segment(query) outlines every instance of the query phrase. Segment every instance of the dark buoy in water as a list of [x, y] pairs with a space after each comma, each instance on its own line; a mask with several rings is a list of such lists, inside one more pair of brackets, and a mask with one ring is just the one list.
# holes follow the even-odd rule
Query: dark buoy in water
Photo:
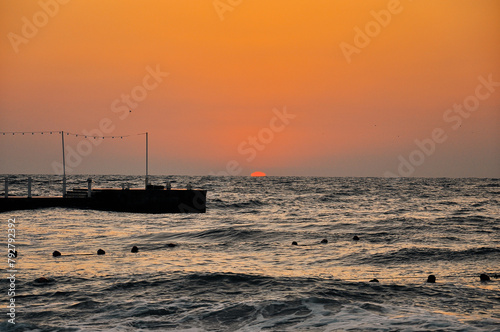
[[326, 239], [322, 239], [320, 243], [323, 244], [327, 244], [328, 242], [328, 240]]
[[372, 282], [379, 283], [379, 280], [375, 278], [374, 278], [368, 282]]
[[172, 243], [168, 243], [167, 246], [168, 247], [172, 248], [178, 246], [176, 244]]
[[480, 281], [483, 282], [489, 281], [491, 280], [489, 276], [486, 274], [481, 274], [480, 277]]
[[105, 255], [105, 251], [101, 249], [100, 248], [97, 252], [97, 255]]
[[359, 241], [359, 238], [356, 234], [353, 238], [354, 241]]
[[293, 241], [292, 244], [293, 245], [297, 246], [299, 244], [295, 241]]
[[44, 277], [40, 277], [34, 280], [37, 283], [46, 283], [50, 282], [50, 280]]
[[436, 281], [436, 277], [433, 275], [429, 275], [427, 281], [427, 283], [435, 283]]
[[131, 250], [132, 253], [137, 253], [138, 251], [138, 247], [137, 246], [133, 246]]
[[57, 251], [55, 251], [52, 253], [53, 257], [57, 257], [61, 256], [61, 253], [60, 252], [56, 250]]

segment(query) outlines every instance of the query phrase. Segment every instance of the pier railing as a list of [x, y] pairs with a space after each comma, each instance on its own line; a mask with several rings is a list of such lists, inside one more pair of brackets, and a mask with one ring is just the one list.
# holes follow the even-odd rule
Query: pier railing
[[[67, 190], [67, 185], [66, 178], [63, 177], [60, 188], [61, 196], [69, 198], [79, 198], [92, 197], [94, 190], [100, 190], [92, 187], [93, 179], [89, 177], [86, 182], [87, 182], [86, 188], [77, 184], [71, 190]], [[0, 197], [6, 198], [13, 197], [26, 197], [30, 198], [40, 195], [33, 194], [34, 181], [33, 177], [29, 176], [27, 178], [27, 187], [26, 191], [22, 190], [22, 194], [19, 196], [19, 185], [17, 180], [16, 191], [15, 189], [16, 194], [12, 194], [11, 184], [8, 176], [4, 178], [4, 193]], [[163, 185], [156, 185], [148, 184], [146, 187], [147, 190], [163, 189], [170, 190], [173, 188], [169, 180]], [[127, 190], [131, 189], [131, 184], [127, 182], [121, 185], [121, 190]], [[193, 190], [192, 186], [189, 182], [186, 187], [187, 190]], [[49, 179], [49, 186], [52, 186], [53, 181]], [[54, 196], [54, 194], [52, 193], [47, 196]], [[52, 187], [47, 189], [53, 189]]]
[[[14, 196], [20, 196], [16, 194], [15, 195], [11, 194], [11, 184], [8, 176], [4, 178], [4, 193], [0, 197], [7, 198]], [[33, 177], [29, 176], [27, 178], [27, 191], [22, 191], [27, 193], [26, 194], [21, 196], [31, 198], [38, 195], [33, 195], [33, 189], [32, 191], [34, 181]], [[80, 195], [81, 189], [77, 195], [79, 197], [91, 197], [92, 187], [92, 179], [88, 177], [87, 182], [87, 188], [83, 194], [84, 195]], [[74, 190], [70, 191], [67, 191], [66, 186], [66, 179], [65, 176], [62, 180], [62, 186], [61, 193], [63, 197], [67, 197], [67, 195], [71, 193], [72, 197], [75, 197]], [[52, 180], [49, 180], [49, 187], [53, 183]]]

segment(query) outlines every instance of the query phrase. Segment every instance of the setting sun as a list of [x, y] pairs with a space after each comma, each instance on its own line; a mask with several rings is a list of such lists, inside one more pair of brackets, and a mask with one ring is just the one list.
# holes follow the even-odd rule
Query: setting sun
[[254, 172], [250, 175], [253, 177], [263, 177], [267, 175], [263, 172], [257, 171], [255, 172]]

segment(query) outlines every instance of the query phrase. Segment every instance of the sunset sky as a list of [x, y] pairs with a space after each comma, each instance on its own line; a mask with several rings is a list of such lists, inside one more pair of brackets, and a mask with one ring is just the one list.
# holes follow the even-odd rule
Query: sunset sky
[[[373, 1], [331, 0], [58, 0], [23, 1], [2, 0], [0, 6], [0, 132], [65, 131], [77, 134], [116, 136], [149, 132], [150, 174], [204, 175], [215, 174], [248, 175], [257, 170], [270, 175], [357, 176], [500, 177], [500, 0], [396, 0]], [[67, 152], [79, 154], [70, 158], [68, 174], [140, 174], [144, 173], [145, 135], [135, 135], [122, 139], [106, 139], [96, 146], [84, 137], [65, 136]], [[0, 135], [0, 173], [57, 173], [53, 165], [62, 159], [60, 135]]]

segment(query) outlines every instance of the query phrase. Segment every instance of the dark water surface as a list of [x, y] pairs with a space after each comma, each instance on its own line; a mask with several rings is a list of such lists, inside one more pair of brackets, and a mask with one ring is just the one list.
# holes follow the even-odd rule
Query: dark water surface
[[[162, 214], [152, 215], [52, 208], [41, 210], [0, 213], [6, 251], [8, 218], [16, 218], [16, 243], [19, 254], [16, 260], [16, 325], [8, 324], [7, 293], [9, 286], [5, 253], [1, 272], [2, 302], [0, 330], [27, 331], [144, 331], [152, 330], [207, 331], [500, 331], [500, 278], [485, 283], [479, 281], [479, 273], [500, 274], [500, 179], [387, 179], [383, 178], [233, 177], [170, 177], [152, 177], [155, 185], [174, 180], [173, 187], [184, 187], [189, 181], [196, 188], [209, 189], [207, 214]], [[57, 195], [61, 187], [60, 176], [34, 176], [33, 190], [36, 195]], [[130, 176], [93, 176], [97, 187], [119, 187], [126, 181], [137, 187], [143, 186], [143, 178]], [[10, 194], [25, 195], [27, 176], [11, 176]], [[87, 176], [71, 176], [68, 187], [86, 185]], [[437, 276], [436, 284], [425, 283], [429, 273]], [[105, 256], [94, 255], [99, 247], [107, 251]], [[34, 282], [39, 277], [49, 278], [49, 283]], [[54, 250], [61, 251], [62, 257], [51, 257]], [[133, 245], [139, 246], [139, 253], [129, 252]], [[368, 282], [375, 277], [380, 283]], [[325, 237], [328, 244], [319, 243]]]

